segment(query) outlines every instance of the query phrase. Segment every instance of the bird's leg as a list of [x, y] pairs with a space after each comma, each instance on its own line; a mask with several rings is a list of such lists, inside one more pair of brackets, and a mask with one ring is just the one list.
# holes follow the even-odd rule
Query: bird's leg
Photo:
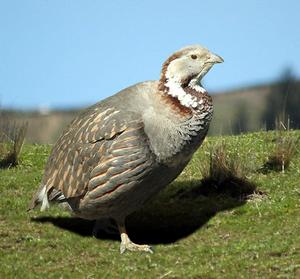
[[141, 245], [133, 243], [129, 238], [127, 232], [126, 233], [125, 223], [123, 222], [119, 223], [118, 221], [118, 226], [120, 234], [121, 240], [120, 249], [120, 253], [123, 254], [126, 250], [133, 251], [141, 251], [146, 252], [153, 253], [151, 246], [147, 245]]

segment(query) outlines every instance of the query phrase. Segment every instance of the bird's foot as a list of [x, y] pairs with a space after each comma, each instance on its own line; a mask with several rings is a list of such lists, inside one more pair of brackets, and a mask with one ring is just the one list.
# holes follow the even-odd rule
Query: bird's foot
[[125, 253], [126, 250], [131, 251], [137, 251], [144, 252], [153, 253], [151, 246], [147, 245], [142, 245], [136, 244], [131, 241], [127, 242], [121, 242], [120, 248], [120, 252], [121, 254]]
[[137, 251], [144, 252], [153, 253], [151, 246], [147, 245], [142, 245], [136, 244], [130, 240], [128, 236], [124, 234], [121, 235], [120, 253], [123, 254], [126, 250], [131, 251]]

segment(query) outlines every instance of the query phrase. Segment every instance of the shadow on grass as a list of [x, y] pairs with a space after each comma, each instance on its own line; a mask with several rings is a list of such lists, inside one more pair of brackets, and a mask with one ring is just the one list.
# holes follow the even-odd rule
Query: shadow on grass
[[17, 159], [16, 154], [12, 153], [9, 153], [6, 157], [0, 160], [0, 169], [5, 169], [11, 167], [15, 167], [17, 164]]
[[[141, 210], [127, 217], [127, 228], [130, 238], [134, 241], [138, 243], [161, 244], [172, 243], [191, 234], [200, 228], [205, 228], [209, 220], [219, 212], [232, 209], [243, 205], [246, 201], [246, 196], [255, 193], [254, 187], [251, 191], [243, 192], [239, 184], [229, 185], [230, 191], [216, 190], [209, 184], [205, 184], [195, 180], [187, 182], [175, 182], [164, 191], [155, 199], [149, 203]], [[94, 222], [74, 217], [53, 217], [46, 216], [31, 218], [32, 221], [42, 223], [51, 223], [55, 226], [75, 233], [85, 237], [91, 237], [93, 228]], [[119, 240], [119, 235], [110, 235], [104, 232], [99, 234], [97, 238], [104, 239]], [[237, 195], [234, 189], [239, 191]]]

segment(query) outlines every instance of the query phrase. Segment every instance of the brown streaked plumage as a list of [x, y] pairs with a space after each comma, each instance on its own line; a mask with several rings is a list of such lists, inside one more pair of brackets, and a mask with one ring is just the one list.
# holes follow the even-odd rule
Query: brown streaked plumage
[[200, 46], [189, 46], [178, 51], [169, 57], [163, 65], [160, 80], [143, 82], [130, 87], [98, 103], [84, 111], [74, 119], [55, 144], [48, 159], [40, 187], [33, 197], [29, 208], [32, 209], [41, 203], [41, 210], [45, 210], [51, 202], [58, 202], [77, 216], [85, 219], [98, 220], [110, 218], [114, 219], [117, 223], [121, 239], [120, 250], [122, 254], [125, 250], [152, 252], [150, 246], [134, 244], [129, 238], [125, 228], [125, 220], [128, 215], [142, 206], [149, 199], [178, 176], [201, 144], [206, 135], [212, 115], [212, 103], [210, 97], [200, 84], [201, 79], [215, 63], [221, 63], [223, 59]]

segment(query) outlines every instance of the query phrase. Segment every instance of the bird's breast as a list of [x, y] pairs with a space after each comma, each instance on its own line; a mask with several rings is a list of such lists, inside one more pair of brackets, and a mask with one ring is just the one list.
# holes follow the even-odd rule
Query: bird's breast
[[194, 110], [189, 114], [179, 114], [173, 107], [161, 106], [158, 108], [150, 108], [143, 114], [144, 128], [149, 139], [150, 147], [160, 163], [175, 165], [180, 162], [188, 162], [195, 151], [200, 145], [206, 135], [212, 116], [212, 104], [204, 100], [198, 110]]

